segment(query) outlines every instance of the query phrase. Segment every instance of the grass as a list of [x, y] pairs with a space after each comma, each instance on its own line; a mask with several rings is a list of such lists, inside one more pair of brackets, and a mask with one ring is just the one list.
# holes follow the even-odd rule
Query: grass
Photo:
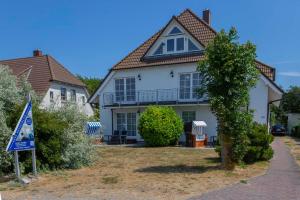
[[98, 160], [93, 166], [75, 170], [61, 170], [42, 174], [38, 180], [26, 187], [26, 190], [16, 187], [11, 187], [4, 183], [0, 184], [0, 188], [3, 187], [3, 195], [7, 195], [11, 199], [18, 199], [20, 196], [46, 193], [57, 196], [72, 195], [73, 198], [86, 197], [108, 199], [150, 199], [154, 197], [157, 199], [183, 199], [187, 198], [232, 184], [240, 182], [246, 183], [248, 178], [259, 175], [264, 173], [268, 166], [268, 162], [260, 162], [255, 164], [238, 167], [234, 171], [230, 172], [222, 170], [217, 153], [211, 149], [199, 149], [176, 147], [153, 148], [133, 147], [108, 147], [97, 148]]

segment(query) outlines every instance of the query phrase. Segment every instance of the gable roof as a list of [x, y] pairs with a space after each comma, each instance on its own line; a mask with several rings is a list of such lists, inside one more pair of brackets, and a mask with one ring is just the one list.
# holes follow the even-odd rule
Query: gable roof
[[46, 92], [50, 86], [51, 81], [56, 81], [82, 87], [86, 86], [70, 72], [52, 57], [48, 55], [42, 56], [37, 56], [25, 58], [20, 58], [0, 61], [0, 64], [4, 65], [8, 65], [12, 71], [14, 75], [19, 76], [24, 74], [28, 77], [28, 81], [31, 85], [34, 90], [37, 94], [42, 94]]
[[[214, 29], [201, 19], [189, 9], [185, 9], [179, 16], [173, 16], [166, 26], [165, 26], [142, 44], [119, 62], [114, 66], [113, 66], [112, 70], [129, 69], [133, 68], [150, 67], [162, 65], [176, 64], [185, 63], [197, 62], [202, 59], [205, 59], [203, 54], [187, 54], [172, 56], [165, 57], [160, 59], [153, 59], [149, 60], [144, 58], [148, 51], [157, 40], [171, 22], [172, 20], [176, 20], [192, 37], [205, 47], [207, 46], [209, 42], [213, 40], [217, 33]], [[260, 71], [265, 75], [272, 80], [275, 80], [275, 69], [257, 60], [257, 66]]]

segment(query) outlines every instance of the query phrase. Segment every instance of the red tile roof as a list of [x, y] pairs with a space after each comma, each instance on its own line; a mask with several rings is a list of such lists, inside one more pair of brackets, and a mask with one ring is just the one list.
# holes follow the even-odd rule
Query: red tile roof
[[[32, 57], [24, 58], [13, 59], [0, 61], [0, 64], [4, 65], [8, 65], [12, 70], [14, 75], [19, 76], [25, 73], [29, 74], [28, 75], [28, 80], [31, 84], [36, 93], [42, 94], [46, 92], [50, 86], [51, 81], [56, 81], [73, 85], [82, 87], [86, 86], [70, 72], [53, 58], [47, 54], [43, 56], [36, 56]], [[30, 74], [29, 72], [30, 69]]]
[[[144, 56], [151, 47], [159, 37], [164, 30], [170, 22], [163, 28], [159, 31], [124, 58], [112, 68], [112, 70], [129, 69], [133, 68], [150, 67], [164, 65], [184, 63], [198, 62], [200, 60], [204, 58], [203, 55], [188, 55], [177, 57], [173, 57], [166, 59], [149, 60], [143, 59]], [[189, 9], [187, 9], [178, 16], [174, 16], [171, 20], [176, 20], [179, 24], [185, 28], [187, 32], [191, 35], [201, 44], [205, 47], [216, 35], [216, 31], [205, 22], [196, 15]], [[261, 71], [263, 73], [272, 80], [276, 79], [275, 78], [275, 69], [267, 65], [257, 61], [257, 66]]]

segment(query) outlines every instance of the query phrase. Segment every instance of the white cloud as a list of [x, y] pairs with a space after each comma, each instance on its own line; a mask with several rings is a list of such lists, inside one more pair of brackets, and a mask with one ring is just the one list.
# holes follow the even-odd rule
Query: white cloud
[[278, 72], [279, 75], [283, 76], [296, 77], [300, 77], [300, 72]]

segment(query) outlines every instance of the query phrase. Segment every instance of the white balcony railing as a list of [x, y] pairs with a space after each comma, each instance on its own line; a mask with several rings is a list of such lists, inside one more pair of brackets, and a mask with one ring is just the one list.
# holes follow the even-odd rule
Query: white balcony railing
[[[180, 95], [179, 89], [175, 88], [176, 89], [168, 89], [146, 90], [139, 90], [132, 93], [132, 91], [130, 94], [126, 95], [126, 93], [115, 93], [111, 92], [103, 94], [103, 102], [104, 106], [123, 105], [132, 105], [137, 104], [135, 105], [157, 104], [172, 104], [190, 102], [200, 102], [207, 100], [207, 97], [193, 98], [192, 97], [192, 91], [189, 95], [185, 95], [184, 94], [185, 98], [179, 98], [183, 95]], [[186, 98], [188, 96], [191, 98]]]

